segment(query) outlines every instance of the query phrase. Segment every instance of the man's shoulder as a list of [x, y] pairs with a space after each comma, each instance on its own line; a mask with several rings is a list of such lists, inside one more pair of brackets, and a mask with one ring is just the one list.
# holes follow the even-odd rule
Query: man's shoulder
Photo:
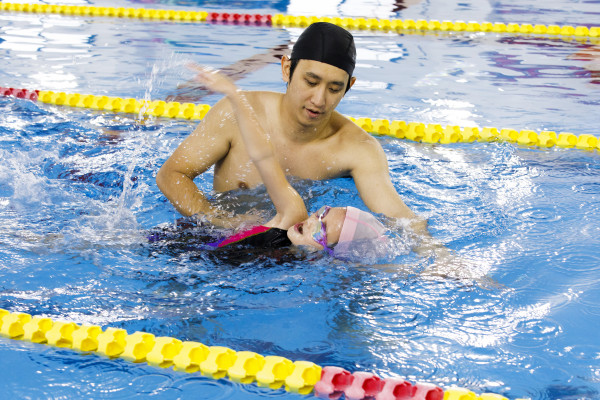
[[245, 90], [244, 89], [243, 93], [254, 98], [259, 100], [280, 99], [283, 94], [278, 92], [270, 91]]
[[[267, 112], [267, 110], [272, 110], [276, 104], [281, 95], [280, 93], [264, 91], [244, 91], [242, 92], [256, 113], [260, 116], [264, 116]], [[233, 119], [229, 118], [233, 112], [231, 104], [225, 96], [212, 106], [204, 121], [207, 124], [216, 124], [221, 127], [227, 126], [227, 122], [233, 122]]]
[[282, 93], [275, 92], [269, 91], [242, 91], [245, 95], [250, 101], [262, 104], [274, 101], [281, 99]]
[[[254, 91], [244, 90], [242, 92], [254, 110], [259, 116], [272, 115], [274, 109], [279, 106], [282, 93], [275, 92], [269, 91]], [[228, 99], [224, 98], [219, 103], [224, 101], [228, 103]], [[223, 106], [230, 108], [230, 105]]]
[[[242, 92], [246, 98], [251, 104], [254, 107], [265, 105], [272, 102], [276, 101], [280, 99], [282, 95], [282, 93], [267, 91], [257, 91], [243, 90]], [[229, 100], [225, 96], [212, 107], [216, 109], [219, 108], [230, 108]]]
[[336, 138], [332, 144], [334, 146], [339, 157], [344, 160], [349, 170], [355, 171], [357, 168], [361, 169], [366, 165], [378, 165], [381, 161], [386, 159], [383, 149], [380, 143], [377, 139], [343, 115], [339, 114], [335, 119], [335, 123], [337, 130], [334, 135]]
[[342, 140], [346, 144], [351, 145], [364, 144], [365, 142], [370, 143], [375, 145], [379, 145], [377, 140], [363, 129], [357, 125], [351, 120], [338, 112], [337, 111], [333, 118], [333, 124], [334, 134]]

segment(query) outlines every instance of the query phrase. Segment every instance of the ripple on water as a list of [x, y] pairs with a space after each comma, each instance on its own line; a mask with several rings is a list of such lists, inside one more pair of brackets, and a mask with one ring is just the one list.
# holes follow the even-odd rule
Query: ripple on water
[[[235, 383], [237, 384], [232, 384], [234, 388], [238, 389], [239, 393], [234, 392], [227, 397], [223, 398], [231, 399], [235, 398], [236, 399], [260, 399], [277, 397], [294, 399], [295, 398], [306, 398], [301, 396], [287, 392], [282, 388], [275, 390], [268, 388], [262, 388], [257, 386], [256, 383], [252, 384], [239, 384]], [[198, 399], [196, 397], [192, 399]]]
[[562, 331], [561, 326], [556, 322], [547, 318], [531, 318], [518, 322], [514, 329], [515, 333], [516, 333], [512, 340], [513, 345], [520, 348], [536, 348], [549, 345], [548, 344], [551, 340], [559, 335]]
[[3, 367], [0, 377], [1, 398], [5, 399], [14, 398], [46, 399], [71, 398], [77, 398], [77, 391], [72, 388], [66, 387], [64, 380], [61, 380], [56, 371], [62, 371], [53, 364], [45, 362], [38, 353], [48, 351], [46, 346], [25, 342], [11, 340], [3, 338], [0, 342], [0, 363]]
[[301, 350], [303, 355], [313, 355], [317, 356], [324, 355], [330, 355], [336, 351], [335, 347], [337, 342], [320, 340], [316, 340], [314, 341], [310, 341], [303, 345]]
[[581, 243], [577, 243], [567, 244], [557, 249], [558, 256], [552, 259], [549, 263], [555, 268], [572, 273], [586, 273], [586, 275], [597, 276], [598, 271], [600, 271], [600, 254], [595, 247], [586, 242]]
[[[230, 381], [222, 379], [218, 380], [214, 380], [209, 378], [198, 376], [188, 376], [187, 373], [185, 378], [177, 382], [177, 387], [181, 393], [177, 398], [180, 399], [193, 399], [204, 398], [213, 400], [236, 398], [236, 384]], [[239, 385], [242, 386], [253, 386], [251, 385]], [[183, 396], [182, 394], [187, 394], [187, 396]]]
[[[424, 304], [410, 303], [405, 301], [401, 303], [396, 301], [392, 298], [380, 298], [381, 303], [377, 305], [376, 309], [372, 308], [367, 310], [363, 309], [353, 315], [365, 325], [369, 327], [368, 331], [374, 331], [390, 339], [394, 338], [404, 337], [415, 333], [414, 329], [419, 323], [423, 323], [427, 314], [427, 308]], [[368, 313], [365, 316], [364, 312]]]
[[80, 388], [88, 392], [92, 391], [95, 397], [116, 399], [127, 398], [137, 393], [137, 388], [132, 386], [131, 382], [133, 375], [133, 369], [118, 360], [108, 360], [93, 356], [80, 366], [80, 370], [85, 373], [85, 379], [81, 381]]
[[[572, 372], [567, 370], [569, 368], [564, 364], [558, 364], [543, 357], [535, 357], [532, 359], [528, 359], [525, 367], [528, 374], [523, 381], [531, 383], [534, 382], [539, 383], [543, 382], [548, 386], [542, 386], [535, 389], [539, 394], [531, 396], [531, 398], [552, 399], [567, 398], [566, 394], [572, 391], [575, 387], [563, 384], [553, 385], [552, 382], [569, 382], [572, 378]], [[519, 380], [515, 379], [511, 383], [517, 384]], [[531, 390], [531, 387], [526, 389]]]
[[543, 205], [541, 206], [530, 206], [517, 210], [516, 214], [517, 224], [521, 225], [521, 229], [526, 233], [529, 238], [547, 236], [556, 234], [556, 229], [554, 224], [562, 219], [562, 210], [558, 207], [554, 205]]
[[563, 353], [561, 355], [565, 356], [567, 352], [576, 359], [584, 361], [591, 364], [596, 363], [597, 365], [598, 356], [600, 353], [600, 345], [575, 344], [565, 348]]
[[592, 176], [597, 175], [597, 171], [586, 166], [590, 162], [589, 153], [583, 153], [569, 149], [556, 149], [556, 151], [548, 153], [544, 153], [550, 156], [542, 160], [538, 160], [536, 164], [539, 167], [544, 169], [546, 176], [567, 182], [567, 179], [575, 178], [579, 178], [583, 176]]
[[586, 183], [579, 184], [573, 186], [572, 189], [574, 192], [579, 193], [590, 195], [599, 195], [600, 193], [600, 183], [594, 182], [588, 182]]
[[362, 366], [362, 370], [373, 371], [381, 377], [386, 377], [393, 376], [397, 373], [402, 378], [412, 381], [430, 381], [437, 380], [439, 375], [446, 376], [450, 374], [455, 361], [455, 353], [451, 351], [449, 343], [435, 338], [428, 339], [422, 338], [423, 340], [407, 342], [400, 342], [395, 346], [387, 347], [372, 355], [381, 360], [378, 364], [379, 368], [374, 369], [369, 365]]
[[174, 376], [169, 374], [154, 372], [159, 370], [157, 369], [151, 369], [148, 366], [147, 373], [133, 378], [129, 384], [130, 385], [135, 388], [137, 393], [142, 395], [163, 397], [173, 389]]
[[583, 291], [584, 292], [580, 294], [578, 299], [579, 303], [583, 305], [582, 312], [585, 314], [596, 316], [600, 316], [600, 287], [598, 287], [600, 282], [597, 282], [597, 287]]
[[537, 223], [551, 223], [559, 221], [562, 217], [558, 206], [551, 205], [546, 206], [528, 207], [521, 209], [517, 211], [517, 215], [521, 221], [531, 221]]

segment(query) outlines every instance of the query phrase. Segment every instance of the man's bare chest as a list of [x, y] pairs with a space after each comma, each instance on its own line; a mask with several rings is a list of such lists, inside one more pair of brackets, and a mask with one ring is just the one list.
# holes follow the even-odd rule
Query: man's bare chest
[[[335, 178], [344, 175], [344, 168], [332, 152], [317, 146], [292, 146], [278, 144], [275, 148], [275, 154], [283, 170], [286, 175], [306, 179], [319, 180]], [[226, 158], [215, 166], [214, 190], [224, 191], [242, 188], [248, 188], [256, 186], [262, 183], [260, 175], [248, 156], [243, 145], [232, 146]]]

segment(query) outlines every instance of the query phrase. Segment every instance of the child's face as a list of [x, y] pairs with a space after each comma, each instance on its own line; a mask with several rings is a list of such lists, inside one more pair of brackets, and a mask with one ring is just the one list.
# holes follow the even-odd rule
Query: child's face
[[330, 246], [338, 242], [345, 217], [346, 209], [342, 207], [323, 207], [318, 212], [311, 215], [305, 220], [289, 228], [287, 232], [287, 236], [294, 245], [303, 245], [323, 250], [325, 243]]

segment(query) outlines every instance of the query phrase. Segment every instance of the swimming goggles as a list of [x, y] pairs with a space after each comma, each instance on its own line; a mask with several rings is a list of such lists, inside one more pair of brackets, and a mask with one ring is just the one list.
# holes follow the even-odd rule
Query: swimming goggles
[[329, 254], [333, 256], [333, 251], [327, 244], [327, 238], [326, 227], [323, 223], [323, 218], [325, 218], [331, 208], [328, 206], [324, 206], [317, 211], [317, 217], [320, 224], [316, 226], [317, 229], [313, 232], [312, 236], [315, 242], [321, 245]]

